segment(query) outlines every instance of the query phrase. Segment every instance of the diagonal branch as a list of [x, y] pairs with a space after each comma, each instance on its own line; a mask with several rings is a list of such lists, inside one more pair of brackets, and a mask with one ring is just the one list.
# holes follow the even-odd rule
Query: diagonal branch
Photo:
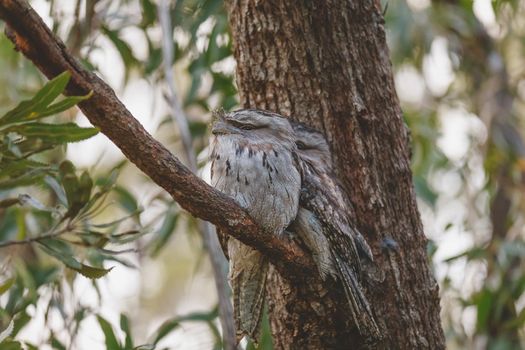
[[0, 0], [0, 18], [7, 24], [6, 33], [17, 49], [35, 64], [50, 79], [66, 70], [71, 73], [71, 79], [65, 91], [70, 95], [83, 95], [93, 91], [92, 97], [78, 105], [91, 123], [100, 129], [123, 153], [132, 162], [158, 185], [164, 189], [185, 209], [193, 215], [216, 225], [244, 243], [257, 249], [266, 255], [286, 276], [303, 275], [312, 271], [313, 265], [309, 256], [296, 244], [284, 241], [270, 234], [265, 233], [233, 199], [208, 185], [189, 170], [160, 143], [151, 136], [123, 105], [109, 86], [93, 73], [86, 70], [68, 51], [62, 41], [53, 34], [38, 15], [25, 0]]

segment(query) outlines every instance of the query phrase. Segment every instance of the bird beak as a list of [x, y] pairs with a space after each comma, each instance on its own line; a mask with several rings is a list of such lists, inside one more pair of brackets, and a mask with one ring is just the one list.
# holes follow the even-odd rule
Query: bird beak
[[217, 120], [213, 123], [211, 132], [215, 135], [228, 134], [232, 133], [233, 131], [231, 126], [229, 125], [224, 121], [219, 119], [220, 120]]

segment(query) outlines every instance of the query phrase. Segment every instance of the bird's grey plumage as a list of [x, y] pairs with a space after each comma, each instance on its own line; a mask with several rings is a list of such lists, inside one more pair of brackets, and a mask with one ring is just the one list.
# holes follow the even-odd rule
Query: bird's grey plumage
[[[239, 110], [230, 113], [217, 115], [212, 128], [213, 135], [211, 158], [211, 181], [213, 186], [233, 197], [241, 206], [245, 208], [257, 223], [268, 232], [279, 236], [296, 216], [298, 208], [301, 178], [295, 154], [296, 148], [292, 127], [287, 120], [273, 113], [255, 110]], [[256, 340], [259, 335], [261, 318], [265, 300], [265, 289], [266, 277], [269, 265], [267, 259], [256, 250], [232, 238], [228, 238], [227, 246], [230, 263], [230, 281], [233, 291], [234, 311], [238, 336], [247, 335]]]
[[305, 243], [311, 251], [320, 273], [325, 280], [330, 275], [342, 283], [352, 316], [360, 332], [364, 335], [375, 338], [379, 338], [379, 330], [360, 283], [362, 267], [362, 260], [366, 263], [373, 261], [373, 255], [365, 239], [350, 220], [349, 216], [351, 205], [333, 172], [329, 147], [323, 135], [319, 132], [303, 125], [293, 123], [302, 174], [302, 185], [298, 215], [291, 228]]

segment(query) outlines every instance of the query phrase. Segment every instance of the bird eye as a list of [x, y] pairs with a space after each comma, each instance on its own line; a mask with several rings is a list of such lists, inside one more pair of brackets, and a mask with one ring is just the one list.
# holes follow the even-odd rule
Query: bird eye
[[256, 128], [254, 125], [240, 122], [236, 120], [229, 120], [229, 123], [233, 125], [235, 127], [244, 130], [252, 130]]
[[251, 130], [255, 129], [255, 126], [250, 124], [244, 124], [238, 127], [241, 129], [244, 130]]
[[297, 148], [301, 150], [303, 150], [307, 148], [307, 146], [301, 141], [296, 141]]

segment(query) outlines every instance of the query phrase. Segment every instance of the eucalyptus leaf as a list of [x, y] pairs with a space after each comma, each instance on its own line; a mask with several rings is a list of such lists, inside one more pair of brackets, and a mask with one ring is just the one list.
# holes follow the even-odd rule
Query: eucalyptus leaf
[[0, 295], [4, 294], [5, 292], [9, 290], [14, 283], [16, 278], [12, 277], [10, 278], [9, 278], [0, 283]]
[[75, 259], [71, 248], [68, 244], [63, 241], [57, 239], [51, 238], [39, 240], [40, 248], [49, 255], [57, 259], [62, 262], [65, 266], [74, 270], [78, 271], [82, 269], [82, 264]]
[[85, 277], [92, 279], [97, 279], [103, 277], [113, 269], [113, 267], [107, 269], [96, 267], [90, 266], [85, 264], [81, 264], [81, 268], [77, 270], [78, 269], [75, 269], [76, 271]]
[[33, 119], [37, 117], [39, 112], [43, 111], [51, 103], [63, 92], [70, 78], [70, 73], [66, 71], [51, 80], [41, 89], [36, 93], [34, 97], [29, 100], [23, 101], [16, 107], [0, 118], [0, 126], [6, 125], [11, 123], [25, 121]]
[[118, 341], [113, 329], [110, 323], [100, 315], [97, 315], [97, 319], [100, 326], [104, 334], [105, 338], [105, 340], [106, 350], [121, 350], [123, 349]]
[[81, 127], [73, 123], [53, 124], [34, 122], [18, 125], [14, 125], [4, 130], [7, 132], [15, 132], [26, 137], [33, 138], [37, 138], [42, 140], [45, 142], [52, 142], [58, 144], [76, 142], [84, 140], [96, 135], [100, 131], [96, 128], [88, 127]]
[[133, 348], [133, 343], [132, 338], [129, 321], [128, 317], [124, 314], [120, 314], [120, 327], [123, 332], [124, 332], [125, 336], [125, 340], [124, 349], [127, 350], [132, 350]]

